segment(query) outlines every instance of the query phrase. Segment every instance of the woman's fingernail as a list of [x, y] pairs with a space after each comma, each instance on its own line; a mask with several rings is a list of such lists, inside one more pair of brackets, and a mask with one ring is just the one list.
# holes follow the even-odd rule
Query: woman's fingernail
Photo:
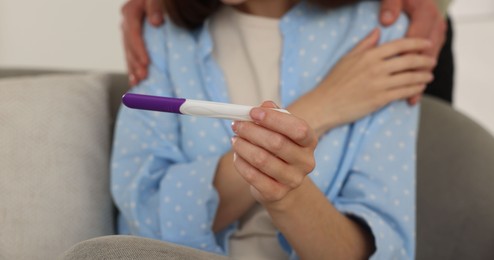
[[238, 133], [239, 128], [241, 124], [239, 121], [233, 121], [231, 125], [233, 132]]
[[265, 111], [260, 108], [253, 108], [250, 113], [250, 115], [254, 121], [258, 122], [263, 120], [265, 116]]
[[237, 154], [235, 153], [233, 153], [233, 161], [236, 161], [237, 157]]
[[237, 142], [237, 138], [238, 137], [234, 136], [232, 138], [231, 136], [231, 141], [232, 145], [235, 144], [236, 140]]

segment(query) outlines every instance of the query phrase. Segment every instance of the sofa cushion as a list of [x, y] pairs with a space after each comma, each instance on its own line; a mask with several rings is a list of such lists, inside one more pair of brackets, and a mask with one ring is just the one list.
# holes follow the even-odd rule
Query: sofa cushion
[[1, 79], [0, 84], [0, 259], [53, 259], [76, 243], [90, 238], [113, 233], [113, 209], [109, 189], [110, 118], [108, 99], [108, 78], [102, 75], [90, 74], [56, 74], [50, 75]]

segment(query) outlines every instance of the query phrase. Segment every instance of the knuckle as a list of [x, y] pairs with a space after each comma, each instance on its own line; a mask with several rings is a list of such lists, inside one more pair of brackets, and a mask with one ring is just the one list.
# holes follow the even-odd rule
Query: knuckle
[[272, 187], [271, 191], [265, 195], [265, 199], [269, 201], [278, 201], [285, 197], [287, 193], [287, 191], [285, 188], [274, 186], [276, 187]]
[[308, 174], [314, 170], [316, 165], [315, 159], [312, 155], [309, 160], [308, 158], [307, 164], [306, 162], [305, 166], [306, 164], [305, 172]]
[[302, 142], [306, 140], [309, 136], [310, 129], [308, 125], [306, 124], [299, 124], [294, 130], [294, 141], [298, 142]]
[[274, 135], [270, 140], [270, 149], [275, 152], [278, 151], [282, 150], [286, 143], [286, 139], [279, 135]]
[[305, 176], [300, 174], [295, 174], [290, 178], [290, 182], [288, 184], [289, 187], [293, 189], [294, 189], [300, 186], [302, 182], [303, 181]]
[[253, 163], [256, 167], [260, 167], [261, 168], [265, 166], [267, 164], [268, 156], [266, 153], [267, 152], [258, 152], [260, 153], [256, 153], [253, 158]]
[[244, 179], [249, 183], [253, 183], [255, 180], [257, 175], [254, 169], [250, 167], [244, 169], [243, 174]]

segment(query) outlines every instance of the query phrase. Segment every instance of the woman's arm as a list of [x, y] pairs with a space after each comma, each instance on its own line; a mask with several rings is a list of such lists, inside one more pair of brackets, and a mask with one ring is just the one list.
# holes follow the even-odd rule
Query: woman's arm
[[[269, 211], [274, 223], [287, 238], [298, 254], [304, 259], [362, 259], [370, 255], [373, 249], [372, 236], [357, 224], [337, 211], [313, 183], [305, 176], [314, 168], [314, 159], [313, 154], [316, 144], [316, 139], [313, 132], [304, 121], [293, 116], [280, 113], [266, 109], [256, 108], [250, 114], [257, 122], [235, 122], [233, 129], [237, 135], [233, 141], [233, 148], [235, 152], [235, 166], [241, 175], [251, 186], [251, 193]], [[270, 103], [265, 103], [263, 107], [269, 107]]]
[[427, 84], [433, 80], [433, 76], [430, 70], [435, 64], [435, 60], [429, 56], [418, 54], [412, 54], [400, 55], [404, 53], [427, 51], [431, 46], [429, 41], [421, 39], [400, 39], [376, 47], [380, 34], [377, 28], [363, 40], [349, 53], [343, 57], [319, 85], [286, 108], [292, 113], [304, 119], [315, 130], [317, 137], [337, 126], [353, 122], [381, 108], [390, 102], [412, 96], [422, 92]]
[[213, 232], [219, 232], [230, 224], [236, 221], [242, 216], [253, 206], [256, 201], [249, 191], [249, 185], [238, 173], [233, 164], [233, 151], [230, 150], [221, 158], [218, 165], [213, 183], [219, 194], [219, 203], [213, 223]]
[[[405, 154], [398, 156], [390, 153], [380, 155], [376, 163], [394, 162], [393, 167], [387, 167], [383, 174], [379, 173], [380, 165], [360, 165], [349, 170], [348, 179], [342, 188], [343, 193], [335, 200], [335, 204], [313, 184], [309, 178], [300, 178], [308, 170], [298, 165], [313, 156], [285, 128], [297, 129], [297, 124], [304, 130], [303, 123], [285, 116], [267, 112], [264, 121], [253, 124], [240, 123], [233, 128], [239, 137], [232, 145], [237, 155], [235, 162], [238, 172], [252, 185], [251, 191], [254, 197], [263, 204], [270, 214], [275, 224], [302, 259], [357, 259], [368, 258], [374, 251], [378, 259], [404, 254], [413, 255], [411, 237], [412, 231], [404, 221], [414, 221], [414, 202], [403, 200], [400, 213], [390, 206], [401, 191], [390, 188], [397, 179], [384, 174], [393, 174], [403, 167], [410, 171], [400, 184], [411, 186], [404, 189], [409, 195], [413, 193], [413, 142], [395, 142], [394, 146], [404, 145]], [[375, 47], [379, 35], [374, 32], [341, 61], [331, 72], [322, 84], [292, 104], [288, 109], [295, 115], [307, 120], [309, 126], [317, 128], [314, 136], [318, 136], [338, 125], [354, 121], [379, 109], [410, 90], [421, 91], [424, 85], [431, 80], [431, 73], [417, 70], [434, 66], [434, 60], [424, 55], [398, 55], [410, 51], [425, 50], [431, 46], [427, 41], [409, 39], [390, 42], [379, 47]], [[379, 115], [367, 130], [364, 144], [359, 145], [358, 159], [371, 157], [381, 151], [367, 151], [375, 146], [386, 147], [386, 140], [381, 140], [388, 132], [393, 138], [407, 136], [409, 131], [401, 127], [416, 127], [416, 109], [399, 102], [399, 112], [395, 105], [375, 113], [373, 117]], [[272, 131], [265, 134], [257, 132], [258, 127], [264, 127]], [[298, 160], [285, 155], [289, 151], [296, 151]], [[371, 186], [372, 190], [365, 190], [366, 185]], [[311, 164], [305, 161], [306, 166]]]
[[237, 136], [233, 143], [233, 148], [236, 154], [235, 165], [239, 173], [251, 186], [251, 193], [268, 211], [277, 227], [302, 259], [366, 259], [374, 253], [376, 259], [388, 259], [395, 256], [413, 258], [413, 232], [415, 215], [414, 188], [415, 170], [414, 172], [415, 131], [417, 124], [418, 108], [409, 106], [402, 102], [393, 104], [375, 114], [373, 120], [365, 120], [365, 137], [357, 144], [359, 151], [355, 156], [355, 162], [333, 204], [306, 175], [311, 171], [314, 133], [299, 119], [273, 111], [263, 110], [265, 115], [254, 123], [237, 122], [234, 127]]
[[303, 183], [298, 189], [294, 190], [282, 200], [274, 203], [266, 203], [265, 206], [272, 218], [275, 225], [287, 239], [290, 244], [301, 259], [368, 259], [375, 249], [373, 237], [368, 228], [338, 211], [333, 205], [312, 181], [310, 178], [305, 178]]

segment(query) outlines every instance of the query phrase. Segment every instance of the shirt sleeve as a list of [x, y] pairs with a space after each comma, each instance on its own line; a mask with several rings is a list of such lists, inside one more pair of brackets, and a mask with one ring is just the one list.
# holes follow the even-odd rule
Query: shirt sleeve
[[[180, 124], [177, 115], [172, 114], [131, 109], [122, 106], [119, 112], [115, 132], [112, 156], [111, 183], [112, 195], [120, 213], [119, 220], [120, 233], [124, 233], [158, 239], [223, 254], [223, 249], [218, 244], [211, 227], [219, 201], [218, 195], [212, 184], [220, 155], [207, 158], [190, 159], [182, 152], [180, 144]], [[167, 71], [166, 25], [156, 29], [146, 23], [144, 30], [145, 41], [150, 54], [151, 61], [148, 78], [130, 91], [132, 92], [152, 95], [175, 96]]]
[[418, 106], [411, 107], [405, 102], [396, 102], [391, 104], [372, 116], [366, 128], [361, 128], [365, 133], [347, 178], [334, 202], [335, 207], [342, 212], [359, 219], [369, 227], [374, 237], [376, 250], [371, 259], [413, 259], [415, 244], [415, 170], [416, 132], [418, 121]]
[[[364, 134], [360, 141], [353, 163], [338, 195], [333, 202], [335, 207], [342, 212], [360, 220], [369, 227], [373, 235], [376, 249], [371, 259], [413, 259], [415, 248], [415, 186], [416, 174], [415, 170], [416, 132], [418, 125], [418, 106], [410, 106], [404, 101], [394, 102], [363, 120], [355, 123], [358, 128]], [[397, 39], [403, 37], [408, 27], [408, 19], [403, 13], [394, 25], [382, 29], [381, 43]]]

